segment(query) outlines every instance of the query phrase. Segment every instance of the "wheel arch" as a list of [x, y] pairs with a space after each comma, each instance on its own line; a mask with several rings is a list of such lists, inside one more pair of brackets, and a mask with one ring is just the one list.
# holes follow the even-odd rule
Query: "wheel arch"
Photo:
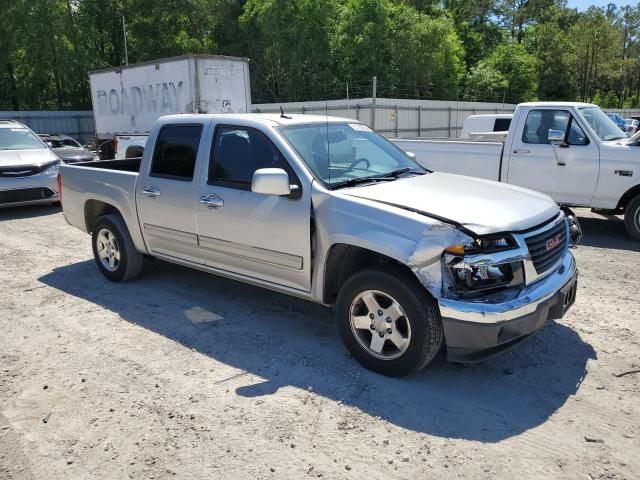
[[[128, 230], [134, 244], [139, 252], [148, 254], [141, 230], [137, 222], [137, 217], [131, 218], [127, 218], [123, 211], [112, 203], [96, 199], [89, 199], [85, 202], [84, 209], [84, 219], [87, 233], [91, 234], [95, 223], [98, 218], [104, 215], [111, 214], [117, 214], [122, 218]], [[135, 209], [132, 214], [135, 215]]]
[[623, 211], [627, 206], [636, 196], [640, 196], [640, 184], [637, 184], [629, 189], [623, 194], [618, 202], [616, 209]]
[[368, 267], [379, 265], [392, 265], [408, 273], [419, 283], [418, 279], [413, 271], [405, 264], [397, 259], [379, 252], [355, 245], [344, 243], [335, 243], [330, 248], [326, 256], [324, 268], [322, 300], [326, 304], [334, 304], [341, 287], [348, 278], [355, 273]]
[[92, 233], [93, 227], [98, 218], [107, 214], [116, 214], [124, 218], [121, 212], [113, 205], [103, 201], [92, 199], [85, 201], [84, 215], [85, 219], [86, 230], [88, 233]]

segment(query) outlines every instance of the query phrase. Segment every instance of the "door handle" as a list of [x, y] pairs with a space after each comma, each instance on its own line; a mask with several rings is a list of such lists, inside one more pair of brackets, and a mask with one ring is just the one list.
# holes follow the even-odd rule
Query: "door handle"
[[216, 209], [220, 207], [224, 206], [224, 200], [216, 194], [208, 194], [210, 195], [201, 196], [199, 203], [206, 206], [210, 209]]
[[530, 153], [530, 150], [522, 149], [514, 149], [513, 152], [515, 154], [526, 154]]
[[161, 193], [160, 189], [157, 186], [153, 185], [148, 185], [143, 188], [142, 193], [147, 196], [151, 198], [154, 198], [160, 195]]

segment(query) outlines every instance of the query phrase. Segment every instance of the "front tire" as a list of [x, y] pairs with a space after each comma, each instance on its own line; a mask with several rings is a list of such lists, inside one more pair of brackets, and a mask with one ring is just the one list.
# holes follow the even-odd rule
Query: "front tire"
[[441, 318], [435, 302], [412, 275], [400, 268], [390, 266], [384, 269], [371, 269], [358, 272], [348, 279], [340, 291], [336, 304], [336, 318], [340, 334], [346, 346], [355, 358], [364, 366], [369, 369], [387, 376], [402, 376], [422, 369], [436, 356], [442, 343], [443, 337]]
[[628, 233], [636, 240], [640, 240], [640, 195], [638, 195], [628, 204], [625, 210], [624, 222]]
[[134, 278], [140, 274], [143, 264], [143, 255], [137, 251], [122, 217], [116, 214], [108, 214], [98, 218], [92, 230], [92, 243], [94, 259], [101, 273], [109, 280], [115, 282], [124, 282]]

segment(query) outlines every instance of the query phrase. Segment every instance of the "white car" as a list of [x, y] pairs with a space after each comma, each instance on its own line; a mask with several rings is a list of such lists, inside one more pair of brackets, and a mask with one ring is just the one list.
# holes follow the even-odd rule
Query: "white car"
[[43, 203], [53, 203], [59, 201], [57, 181], [58, 170], [61, 160], [34, 132], [21, 123], [11, 120], [0, 120], [0, 207], [14, 206]]

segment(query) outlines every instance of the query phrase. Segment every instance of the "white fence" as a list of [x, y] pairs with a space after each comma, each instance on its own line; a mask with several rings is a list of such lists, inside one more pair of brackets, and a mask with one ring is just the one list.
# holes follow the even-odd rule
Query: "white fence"
[[[320, 101], [281, 103], [257, 104], [252, 105], [252, 111], [259, 113], [280, 113], [280, 106], [287, 113], [320, 114], [358, 119], [386, 136], [405, 138], [415, 137], [438, 138], [457, 138], [467, 116], [478, 114], [513, 113], [516, 104], [457, 101], [413, 100], [385, 98], [364, 98], [366, 99]], [[640, 110], [603, 109], [606, 111], [618, 113], [624, 118], [640, 116]]]
[[362, 121], [386, 136], [393, 137], [457, 137], [466, 118], [472, 114], [512, 113], [517, 105], [511, 104], [456, 101], [417, 100], [382, 98], [364, 98], [366, 99], [318, 101], [305, 102], [258, 104], [252, 105], [252, 111], [257, 113], [280, 112], [280, 106], [287, 113], [317, 114], [353, 118]]

